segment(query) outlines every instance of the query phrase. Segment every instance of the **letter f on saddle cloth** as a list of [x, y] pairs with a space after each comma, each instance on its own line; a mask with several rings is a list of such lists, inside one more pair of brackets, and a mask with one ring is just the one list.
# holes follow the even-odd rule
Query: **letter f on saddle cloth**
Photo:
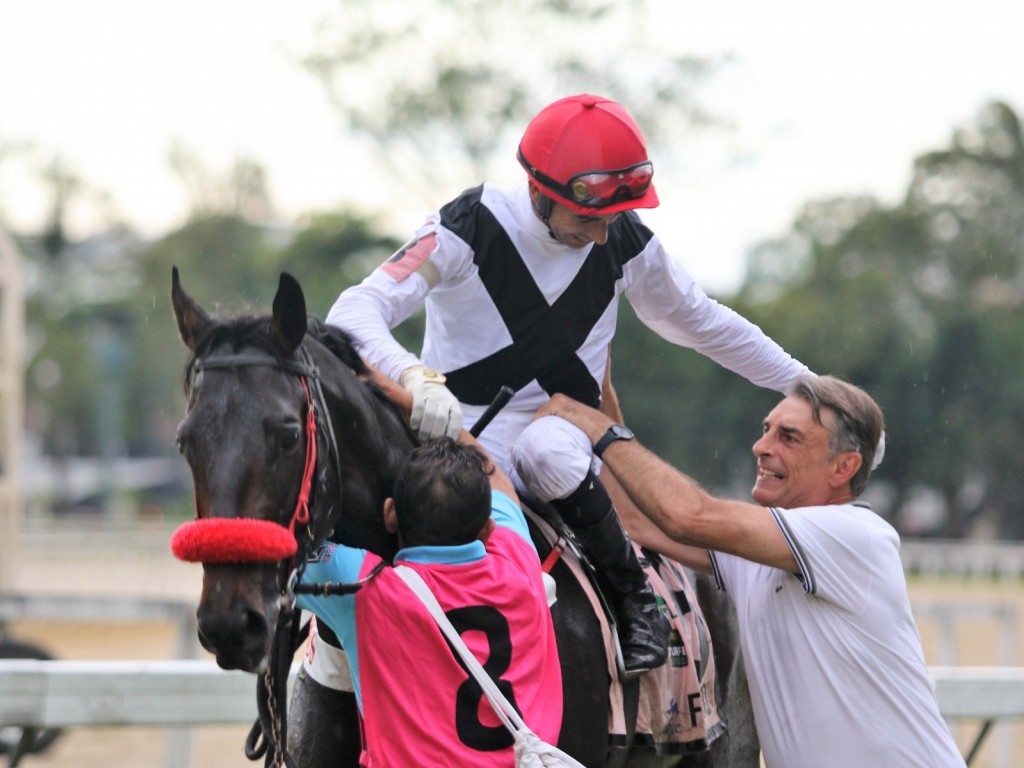
[[[326, 319], [355, 336], [364, 358], [413, 394], [412, 424], [422, 440], [472, 426], [504, 384], [516, 394], [480, 438], [497, 463], [511, 474], [525, 497], [552, 503], [610, 586], [626, 673], [640, 673], [665, 663], [669, 628], [599, 477], [601, 442], [594, 456], [586, 436], [558, 419], [531, 420], [535, 411], [557, 392], [597, 406], [622, 293], [644, 323], [670, 342], [696, 350], [760, 386], [782, 391], [808, 369], [791, 357], [756, 326], [706, 295], [634, 210], [658, 206], [652, 167], [640, 128], [622, 105], [598, 96], [582, 94], [555, 101], [529, 122], [517, 153], [529, 179], [512, 190], [486, 183], [463, 193], [429, 217], [405, 246], [359, 284], [343, 292]], [[398, 345], [390, 330], [426, 306], [426, 328], [421, 358]], [[606, 439], [629, 439], [621, 430]]]

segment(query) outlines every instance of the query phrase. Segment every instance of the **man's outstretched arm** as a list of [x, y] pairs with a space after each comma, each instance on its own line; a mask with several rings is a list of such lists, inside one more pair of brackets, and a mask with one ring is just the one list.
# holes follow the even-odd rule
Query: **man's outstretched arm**
[[[720, 499], [709, 494], [695, 481], [662, 460], [635, 440], [617, 440], [608, 446], [601, 457], [638, 509], [672, 540], [683, 544], [730, 553], [754, 561], [793, 572], [798, 571], [795, 559], [771, 513], [765, 508], [752, 504]], [[561, 394], [557, 394], [538, 411], [538, 416], [555, 415], [566, 419], [585, 432], [594, 445], [614, 422], [609, 416]]]

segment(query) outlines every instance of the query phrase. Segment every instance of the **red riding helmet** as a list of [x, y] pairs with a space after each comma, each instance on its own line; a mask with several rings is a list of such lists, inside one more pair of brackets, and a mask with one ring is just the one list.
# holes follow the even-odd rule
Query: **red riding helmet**
[[655, 208], [659, 202], [652, 180], [654, 167], [648, 158], [644, 139], [640, 129], [630, 114], [618, 103], [596, 95], [580, 94], [561, 99], [542, 109], [527, 126], [517, 153], [519, 162], [547, 196], [583, 215], [604, 215], [637, 208]]

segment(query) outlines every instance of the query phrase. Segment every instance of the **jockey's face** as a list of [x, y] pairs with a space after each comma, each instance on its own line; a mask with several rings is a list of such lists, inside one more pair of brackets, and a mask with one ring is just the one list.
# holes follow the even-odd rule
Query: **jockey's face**
[[[580, 215], [568, 207], [553, 201], [551, 213], [547, 222], [550, 231], [558, 242], [569, 247], [578, 249], [583, 248], [593, 243], [604, 244], [608, 238], [609, 227], [618, 218], [619, 214], [599, 215]], [[540, 192], [536, 185], [530, 184], [530, 192], [535, 211], [537, 210]]]

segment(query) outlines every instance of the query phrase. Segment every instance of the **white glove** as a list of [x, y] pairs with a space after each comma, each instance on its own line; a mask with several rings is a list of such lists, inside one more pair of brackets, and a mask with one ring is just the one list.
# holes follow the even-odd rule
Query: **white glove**
[[400, 376], [400, 384], [411, 393], [413, 402], [410, 422], [413, 429], [421, 441], [444, 435], [457, 439], [463, 425], [463, 416], [459, 401], [445, 385], [446, 378], [439, 372], [422, 365], [407, 368]]

